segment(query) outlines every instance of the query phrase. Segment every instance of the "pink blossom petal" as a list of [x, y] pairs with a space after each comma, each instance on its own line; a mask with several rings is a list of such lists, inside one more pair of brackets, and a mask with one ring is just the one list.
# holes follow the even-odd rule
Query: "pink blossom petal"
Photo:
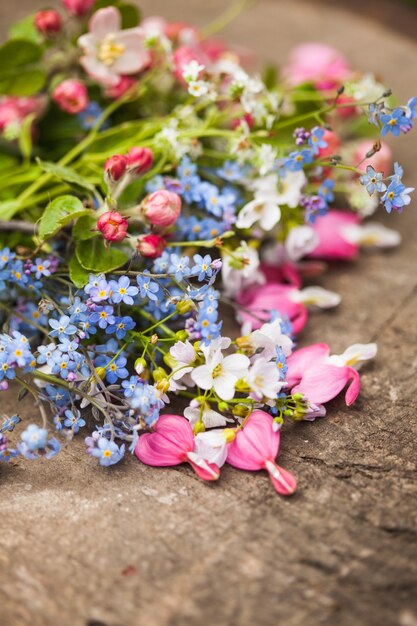
[[265, 465], [265, 460], [270, 460], [274, 461], [279, 449], [280, 435], [280, 431], [273, 431], [273, 421], [271, 415], [259, 410], [255, 410], [250, 416], [242, 429], [238, 431], [234, 440], [229, 444], [228, 451], [227, 462], [231, 465], [239, 469], [254, 471], [264, 469]]
[[142, 28], [135, 28], [119, 32], [117, 35], [117, 43], [125, 46], [126, 50], [120, 57], [116, 59], [113, 66], [113, 70], [118, 74], [124, 75], [128, 75], [136, 73], [146, 68], [151, 63], [151, 57], [149, 52], [145, 49], [144, 42], [144, 36]]
[[209, 481], [217, 480], [220, 475], [220, 471], [219, 467], [215, 464], [207, 461], [203, 458], [197, 454], [193, 452], [189, 452], [187, 456], [188, 461], [196, 473], [200, 478], [204, 480]]
[[308, 256], [312, 258], [318, 258], [332, 260], [336, 259], [351, 260], [357, 256], [359, 248], [357, 244], [349, 241], [348, 237], [344, 236], [344, 229], [349, 226], [359, 224], [361, 220], [358, 215], [344, 211], [331, 210], [326, 215], [318, 217], [312, 226], [313, 229], [318, 236], [319, 242], [315, 249]]
[[295, 302], [290, 298], [291, 294], [294, 290], [293, 286], [276, 283], [271, 283], [264, 285], [250, 288], [238, 296], [237, 301], [245, 310], [238, 313], [244, 322], [250, 321], [254, 329], [260, 328], [263, 322], [269, 320], [271, 310], [277, 310], [282, 317], [288, 317], [293, 325], [293, 329], [295, 333], [300, 332], [307, 322], [308, 314], [306, 307], [301, 302]]
[[85, 56], [80, 59], [80, 62], [89, 76], [90, 76], [96, 80], [100, 83], [108, 86], [112, 86], [116, 85], [119, 81], [119, 76], [112, 71], [112, 69], [106, 66], [99, 61], [93, 56]]
[[[309, 368], [304, 374], [299, 384], [292, 388], [292, 393], [301, 393], [307, 397], [310, 401], [316, 404], [321, 404], [329, 401], [334, 398], [342, 391], [352, 378], [355, 382], [352, 392], [348, 396], [351, 405], [358, 394], [359, 390], [358, 382], [359, 377], [356, 371], [351, 368], [322, 364], [318, 364]], [[355, 376], [351, 373], [355, 371]]]
[[306, 370], [315, 363], [322, 361], [330, 354], [330, 350], [327, 344], [323, 343], [317, 343], [297, 350], [290, 355], [287, 360], [288, 371], [286, 377], [286, 381], [289, 387], [291, 387], [300, 382]]
[[145, 464], [155, 466], [170, 466], [182, 463], [187, 460], [187, 453], [193, 451], [194, 447], [194, 440], [193, 433], [188, 421], [184, 418], [176, 415], [167, 414], [160, 417], [155, 426], [152, 433], [147, 433], [140, 436], [135, 449], [136, 456]]
[[95, 35], [99, 39], [103, 39], [108, 33], [115, 33], [121, 29], [121, 15], [118, 9], [110, 6], [99, 10], [94, 13], [89, 23], [89, 31]]
[[277, 492], [281, 495], [291, 495], [295, 492], [297, 487], [297, 483], [295, 477], [289, 472], [278, 466], [277, 464], [270, 461], [266, 461], [265, 468], [268, 472], [272, 483]]

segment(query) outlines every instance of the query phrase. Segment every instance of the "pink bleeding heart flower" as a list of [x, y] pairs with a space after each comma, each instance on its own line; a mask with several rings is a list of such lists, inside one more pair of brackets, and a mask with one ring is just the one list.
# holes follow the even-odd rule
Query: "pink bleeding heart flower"
[[286, 383], [293, 393], [301, 393], [311, 402], [315, 404], [322, 404], [334, 398], [349, 384], [345, 397], [346, 405], [351, 405], [356, 399], [360, 390], [360, 378], [358, 372], [351, 365], [337, 365], [331, 361], [329, 345], [323, 343], [319, 343], [295, 351], [287, 360], [288, 370], [286, 376]]
[[120, 11], [114, 7], [108, 7], [96, 11], [89, 22], [89, 32], [79, 38], [78, 43], [84, 53], [81, 62], [87, 73], [99, 82], [105, 85], [116, 85], [120, 82], [120, 78], [125, 75], [136, 74], [149, 66], [151, 59], [149, 52], [145, 46], [145, 37], [142, 29], [138, 27], [125, 30], [121, 30], [122, 20]]
[[278, 266], [272, 265], [265, 263], [261, 263], [260, 269], [263, 275], [265, 276], [267, 283], [285, 283], [293, 286], [299, 288], [302, 286], [302, 281], [295, 264], [289, 262], [285, 262]]
[[292, 474], [278, 466], [275, 461], [280, 446], [280, 433], [270, 414], [256, 409], [250, 416], [242, 429], [237, 431], [234, 440], [229, 444], [227, 454], [227, 463], [238, 469], [251, 471], [264, 470], [268, 472], [273, 485], [277, 492], [282, 495], [290, 495], [294, 493], [297, 485], [296, 480]]
[[284, 74], [290, 84], [297, 85], [308, 82], [312, 83], [319, 89], [331, 89], [345, 81], [351, 74], [350, 66], [344, 56], [336, 49], [326, 44], [320, 43], [304, 43], [294, 48], [291, 53], [289, 62], [284, 70]]
[[135, 448], [135, 453], [138, 459], [148, 465], [159, 467], [175, 466], [184, 463], [189, 463], [200, 478], [209, 481], [217, 480], [221, 474], [218, 466], [202, 457], [196, 450], [195, 440], [191, 426], [187, 419], [177, 415], [167, 414], [161, 416], [156, 423], [152, 432], [141, 435]]
[[360, 217], [356, 214], [343, 211], [332, 210], [323, 216], [319, 216], [312, 226], [313, 229], [318, 236], [319, 242], [315, 249], [308, 256], [311, 258], [317, 258], [329, 260], [352, 260], [357, 256], [359, 248], [358, 244], [350, 240], [348, 235], [350, 226], [356, 226], [361, 222]]
[[288, 318], [291, 322], [294, 333], [300, 332], [307, 323], [308, 313], [304, 304], [291, 299], [291, 294], [297, 291], [294, 286], [275, 283], [269, 283], [265, 285], [254, 286], [240, 293], [237, 298], [237, 302], [243, 309], [238, 313], [243, 323], [250, 322], [253, 329], [257, 329], [261, 327], [263, 323], [268, 322], [272, 310], [277, 310], [282, 318]]

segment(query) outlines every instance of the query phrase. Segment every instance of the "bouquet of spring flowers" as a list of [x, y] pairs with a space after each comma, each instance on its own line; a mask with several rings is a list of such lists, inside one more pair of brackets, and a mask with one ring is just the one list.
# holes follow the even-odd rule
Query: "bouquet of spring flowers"
[[382, 137], [410, 132], [417, 116], [417, 97], [400, 106], [376, 78], [354, 71], [340, 52], [322, 44], [302, 44], [278, 70], [271, 66], [262, 74], [253, 73], [251, 55], [214, 37], [213, 28], [202, 30], [154, 16], [142, 19], [136, 7], [120, 0], [63, 0], [59, 9], [42, 10], [12, 27], [7, 41], [0, 48], [0, 317], [0, 390], [16, 390], [16, 400], [31, 393], [39, 410], [39, 420], [21, 428], [19, 415], [6, 416], [0, 426], [0, 460], [52, 458], [75, 437], [85, 437], [87, 452], [105, 467], [119, 462], [128, 451], [149, 466], [173, 466], [187, 461], [202, 480], [217, 480], [224, 462], [243, 470], [267, 470], [276, 491], [286, 496], [296, 491], [295, 477], [275, 463], [285, 420], [313, 420], [326, 414], [325, 404], [345, 390], [346, 404], [353, 404], [360, 390], [359, 365], [376, 355], [376, 344], [355, 344], [336, 356], [324, 342], [297, 349], [297, 337], [307, 323], [310, 309], [337, 307], [341, 298], [335, 293], [303, 282], [323, 272], [330, 261], [355, 259], [361, 246], [393, 247], [399, 243], [399, 234], [368, 219], [381, 204], [389, 214], [408, 206], [411, 192]]

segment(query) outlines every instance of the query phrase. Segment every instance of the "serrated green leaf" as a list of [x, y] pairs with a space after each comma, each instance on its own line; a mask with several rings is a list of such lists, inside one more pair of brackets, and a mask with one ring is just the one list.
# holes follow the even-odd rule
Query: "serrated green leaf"
[[42, 241], [52, 237], [63, 227], [73, 220], [89, 214], [90, 210], [85, 208], [81, 201], [74, 196], [68, 195], [64, 195], [52, 200], [43, 213], [39, 223], [39, 236]]
[[129, 257], [122, 251], [117, 248], [113, 247], [106, 248], [102, 238], [97, 237], [93, 239], [85, 241], [77, 241], [75, 250], [77, 258], [82, 267], [87, 270], [97, 273], [106, 273], [119, 268], [127, 262]]
[[97, 191], [93, 184], [70, 168], [61, 166], [51, 162], [43, 161], [37, 158], [37, 162], [42, 170], [55, 176], [59, 179], [65, 182], [75, 184], [91, 192], [94, 196], [100, 198]]
[[97, 222], [97, 216], [93, 214], [87, 215], [77, 220], [73, 227], [72, 231], [72, 235], [75, 241], [85, 241], [93, 238], [98, 236], [98, 232], [93, 230], [96, 228]]
[[83, 288], [88, 281], [89, 272], [82, 267], [79, 262], [76, 256], [73, 255], [68, 265], [70, 278], [77, 288]]

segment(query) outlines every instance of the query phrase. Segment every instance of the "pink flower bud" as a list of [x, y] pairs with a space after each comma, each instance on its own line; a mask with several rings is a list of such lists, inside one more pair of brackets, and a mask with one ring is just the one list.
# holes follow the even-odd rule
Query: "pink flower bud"
[[137, 80], [129, 76], [120, 76], [118, 80], [115, 84], [110, 84], [106, 86], [105, 91], [105, 96], [109, 98], [118, 99], [122, 97], [137, 81]]
[[61, 30], [62, 24], [61, 16], [57, 11], [53, 10], [46, 10], [37, 12], [34, 18], [34, 22], [35, 26], [40, 33], [46, 36], [57, 33]]
[[97, 227], [105, 239], [110, 242], [121, 241], [126, 237], [126, 233], [128, 226], [127, 220], [117, 211], [108, 211], [100, 216], [97, 223]]
[[77, 114], [84, 110], [88, 106], [89, 100], [86, 86], [78, 80], [68, 79], [60, 83], [54, 90], [52, 96], [53, 99], [62, 110], [70, 114]]
[[177, 193], [164, 190], [159, 190], [149, 195], [145, 200], [143, 206], [144, 214], [147, 220], [153, 225], [159, 227], [168, 227], [174, 224], [177, 220], [181, 211], [181, 199]]
[[62, 0], [63, 4], [68, 12], [73, 15], [80, 17], [86, 15], [92, 8], [95, 3], [95, 0]]
[[331, 156], [337, 154], [341, 147], [341, 140], [338, 134], [333, 131], [326, 129], [322, 139], [327, 143], [327, 146], [319, 149], [319, 157], [324, 157]]
[[105, 175], [108, 182], [114, 182], [119, 181], [126, 171], [127, 167], [127, 157], [123, 155], [114, 155], [105, 162], [104, 167]]
[[142, 174], [149, 170], [152, 166], [153, 162], [153, 155], [152, 151], [148, 148], [137, 147], [133, 147], [129, 152], [127, 156], [127, 163], [129, 168], [133, 170], [137, 175]]
[[146, 234], [138, 237], [136, 249], [141, 255], [145, 257], [154, 259], [160, 257], [167, 244], [166, 241], [162, 236], [155, 234]]

